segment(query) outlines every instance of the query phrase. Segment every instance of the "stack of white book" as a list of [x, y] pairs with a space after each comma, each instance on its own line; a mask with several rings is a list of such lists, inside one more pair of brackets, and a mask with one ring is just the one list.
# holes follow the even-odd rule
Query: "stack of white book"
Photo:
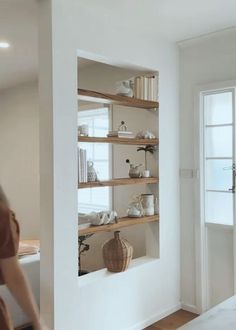
[[85, 149], [79, 148], [78, 149], [78, 177], [79, 183], [81, 183], [88, 182], [87, 175], [87, 151]]
[[109, 131], [109, 134], [108, 132], [107, 137], [111, 137], [126, 138], [134, 138], [135, 136], [133, 132], [127, 131]]
[[147, 75], [143, 76], [138, 76], [134, 78], [134, 97], [140, 99], [152, 101], [158, 101], [158, 75]]

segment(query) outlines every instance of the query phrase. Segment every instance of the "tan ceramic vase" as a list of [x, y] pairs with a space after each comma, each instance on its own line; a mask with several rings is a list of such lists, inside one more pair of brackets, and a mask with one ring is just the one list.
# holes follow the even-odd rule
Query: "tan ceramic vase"
[[128, 267], [132, 258], [133, 254], [133, 248], [129, 242], [127, 240], [120, 238], [119, 233], [121, 232], [117, 231], [114, 234], [114, 238], [104, 243], [103, 248], [103, 257], [105, 265], [110, 272], [121, 272], [125, 271]]

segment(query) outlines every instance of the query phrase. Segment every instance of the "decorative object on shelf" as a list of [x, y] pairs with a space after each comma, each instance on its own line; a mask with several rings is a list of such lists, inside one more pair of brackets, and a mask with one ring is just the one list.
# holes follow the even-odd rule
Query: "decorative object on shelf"
[[117, 212], [115, 211], [103, 211], [99, 212], [92, 212], [88, 214], [82, 215], [80, 215], [80, 221], [85, 223], [89, 223], [94, 226], [98, 226], [103, 225], [110, 223], [117, 223], [118, 217]]
[[154, 214], [157, 215], [159, 214], [159, 205], [158, 198], [159, 197], [155, 196], [154, 201]]
[[134, 195], [129, 205], [127, 211], [128, 218], [129, 217], [133, 217], [135, 218], [144, 216], [143, 215], [143, 209], [142, 204], [141, 197], [140, 195], [136, 195], [135, 197]]
[[127, 130], [127, 127], [124, 121], [121, 121], [121, 123], [118, 128], [117, 130], [113, 131], [109, 131], [107, 135], [107, 137], [111, 137], [128, 138], [133, 138], [136, 136], [133, 133], [133, 132]]
[[124, 131], [126, 132], [127, 130], [127, 126], [124, 121], [121, 121], [121, 123], [118, 128], [118, 132], [119, 131], [125, 132]]
[[156, 138], [154, 134], [150, 131], [146, 130], [141, 130], [143, 131], [138, 132], [136, 136], [136, 138], [141, 139], [154, 139]]
[[88, 161], [87, 164], [87, 176], [88, 182], [93, 182], [98, 181], [98, 179], [96, 171], [94, 168], [94, 163], [92, 161]]
[[141, 195], [141, 199], [143, 210], [143, 215], [146, 216], [150, 216], [154, 215], [154, 195], [152, 194], [143, 194]]
[[105, 265], [110, 272], [122, 272], [126, 270], [127, 270], [133, 255], [133, 248], [129, 242], [127, 240], [120, 238], [119, 234], [120, 232], [119, 231], [115, 231], [114, 236], [114, 238], [104, 243], [102, 250], [103, 250], [103, 257]]
[[133, 84], [132, 80], [124, 80], [126, 81], [121, 81], [116, 83], [116, 93], [117, 95], [121, 95], [131, 97], [133, 97]]
[[129, 177], [132, 178], [139, 178], [141, 177], [141, 173], [139, 168], [143, 165], [141, 164], [136, 165], [129, 162], [131, 161], [128, 159], [126, 159], [126, 164], [127, 162], [130, 166], [129, 173]]
[[90, 248], [89, 244], [87, 244], [85, 243], [86, 239], [87, 239], [92, 236], [92, 234], [88, 234], [88, 235], [79, 236], [78, 239], [79, 252], [78, 255], [78, 266], [79, 270], [78, 275], [80, 276], [88, 274], [88, 271], [82, 269], [81, 262], [81, 257], [84, 253], [85, 252], [89, 250]]
[[78, 135], [81, 136], [88, 136], [88, 130], [89, 132], [88, 125], [86, 124], [82, 124], [84, 125], [79, 125], [78, 128]]
[[87, 151], [84, 149], [78, 147], [78, 177], [79, 183], [84, 183], [88, 181], [87, 168]]
[[150, 177], [150, 172], [147, 168], [147, 154], [148, 152], [152, 154], [156, 151], [156, 147], [152, 145], [147, 145], [144, 147], [138, 147], [137, 149], [138, 153], [140, 151], [144, 151], [145, 155], [145, 169], [142, 173], [142, 177]]
[[141, 99], [153, 101], [158, 101], [158, 74], [154, 74], [156, 75], [152, 75], [138, 76], [134, 78], [134, 88], [133, 86], [134, 93], [134, 97]]
[[141, 174], [143, 178], [147, 178], [151, 176], [150, 171], [151, 170], [144, 170], [144, 172], [143, 170]]
[[82, 213], [78, 213], [78, 222], [79, 230], [89, 228], [91, 226], [91, 222], [88, 216], [87, 215], [87, 214]]

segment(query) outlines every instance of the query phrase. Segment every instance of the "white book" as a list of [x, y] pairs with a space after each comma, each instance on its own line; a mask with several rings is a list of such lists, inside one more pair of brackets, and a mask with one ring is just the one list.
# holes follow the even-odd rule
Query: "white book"
[[88, 182], [87, 173], [87, 150], [84, 150], [84, 182]]
[[140, 94], [141, 96], [140, 89], [140, 85], [141, 77], [135, 77], [134, 84], [134, 88], [135, 86], [134, 91], [134, 97], [137, 97], [135, 98], [140, 99]]
[[79, 164], [81, 164], [80, 149], [78, 146], [78, 180], [80, 184], [81, 180], [81, 165]]
[[144, 78], [142, 75], [140, 78], [140, 99], [143, 99], [144, 97]]
[[134, 133], [130, 132], [116, 132], [112, 133], [108, 133], [107, 136], [108, 137], [112, 137], [127, 138], [133, 138], [135, 137]]
[[80, 149], [80, 171], [81, 175], [80, 173], [81, 181], [82, 182], [84, 182], [83, 177], [84, 179], [83, 172], [83, 149]]
[[158, 101], [159, 99], [159, 76], [157, 75], [155, 75], [153, 79], [153, 101]]
[[148, 98], [148, 78], [146, 77], [144, 77], [144, 100], [147, 100]]
[[83, 178], [83, 182], [87, 182], [86, 171], [87, 166], [85, 165], [87, 164], [86, 157], [86, 150], [84, 149], [82, 149], [82, 168]]
[[133, 132], [129, 131], [110, 131], [109, 130], [108, 135], [118, 136], [119, 134], [128, 135], [133, 134]]
[[148, 95], [147, 99], [150, 100], [152, 100], [152, 90], [153, 78], [151, 77], [146, 78], [148, 79]]

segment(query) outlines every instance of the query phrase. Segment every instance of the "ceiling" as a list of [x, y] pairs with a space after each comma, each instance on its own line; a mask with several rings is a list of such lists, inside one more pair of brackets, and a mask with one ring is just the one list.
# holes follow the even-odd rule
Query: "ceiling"
[[[148, 36], [152, 38], [162, 37], [170, 41], [175, 42], [231, 27], [236, 25], [236, 0], [127, 0], [121, 0], [117, 1], [113, 0], [79, 0], [79, 6], [84, 9], [83, 14], [89, 13], [98, 16], [102, 23], [113, 24], [116, 28], [133, 32]], [[0, 0], [0, 41], [9, 41], [12, 46], [8, 49], [0, 50], [0, 89], [12, 86], [31, 79], [36, 79], [38, 68], [38, 54], [37, 7], [36, 0]], [[80, 65], [85, 66], [89, 63], [82, 61]]]

